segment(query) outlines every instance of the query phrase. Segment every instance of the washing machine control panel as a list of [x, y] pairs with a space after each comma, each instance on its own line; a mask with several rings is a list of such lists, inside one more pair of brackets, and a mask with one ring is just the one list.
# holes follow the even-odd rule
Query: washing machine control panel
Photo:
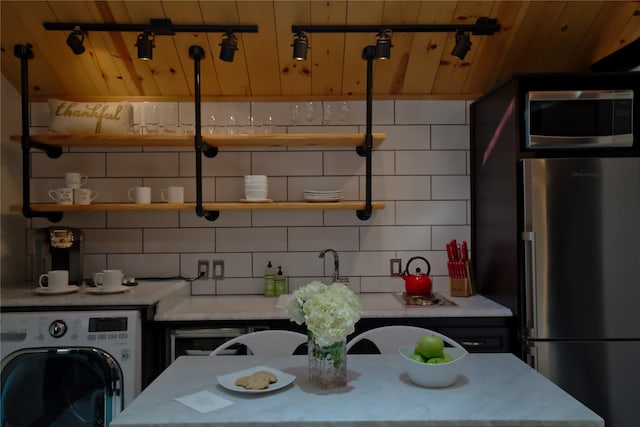
[[66, 323], [62, 320], [56, 320], [50, 324], [49, 327], [49, 332], [52, 337], [57, 338], [64, 336], [67, 331], [67, 327]]

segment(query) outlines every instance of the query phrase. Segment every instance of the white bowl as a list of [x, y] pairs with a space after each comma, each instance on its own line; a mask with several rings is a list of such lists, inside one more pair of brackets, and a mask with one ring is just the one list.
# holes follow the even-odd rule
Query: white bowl
[[445, 347], [444, 351], [455, 359], [450, 362], [439, 364], [430, 364], [414, 360], [408, 357], [414, 353], [415, 345], [411, 346], [406, 346], [399, 349], [400, 356], [405, 370], [412, 382], [418, 385], [426, 387], [439, 388], [448, 387], [452, 385], [456, 382], [460, 372], [459, 368], [460, 362], [468, 353], [463, 347]]
[[268, 193], [267, 189], [262, 189], [264, 190], [245, 190], [245, 199], [250, 200], [263, 200], [267, 198]]

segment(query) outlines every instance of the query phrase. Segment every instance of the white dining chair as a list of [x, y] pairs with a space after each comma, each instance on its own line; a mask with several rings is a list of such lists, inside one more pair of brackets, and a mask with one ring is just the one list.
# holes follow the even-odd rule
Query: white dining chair
[[422, 336], [431, 335], [441, 336], [443, 335], [429, 329], [414, 326], [402, 325], [393, 325], [375, 328], [365, 331], [349, 340], [347, 344], [347, 353], [356, 343], [367, 340], [376, 346], [381, 354], [390, 354], [397, 353], [400, 347], [416, 344]]
[[239, 344], [246, 346], [250, 354], [262, 356], [271, 356], [292, 355], [297, 348], [308, 341], [307, 335], [301, 333], [285, 330], [264, 330], [246, 334], [230, 339], [213, 350], [210, 354], [210, 356], [220, 355], [225, 350], [234, 345]]

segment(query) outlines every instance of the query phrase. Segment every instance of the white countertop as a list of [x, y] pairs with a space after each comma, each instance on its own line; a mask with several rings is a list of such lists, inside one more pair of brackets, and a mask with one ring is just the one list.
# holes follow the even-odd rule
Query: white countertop
[[[176, 302], [173, 306], [166, 310], [159, 310], [155, 317], [156, 321], [236, 320], [273, 319], [288, 319], [289, 317], [282, 307], [288, 295], [283, 295], [277, 298], [254, 295], [228, 295], [226, 296], [192, 296]], [[443, 296], [458, 304], [454, 306], [406, 307], [391, 293], [360, 293], [359, 295], [363, 309], [362, 317], [367, 318], [450, 317], [509, 317], [513, 315], [509, 309], [496, 303], [491, 300], [480, 295], [476, 295], [469, 297], [455, 297]]]
[[149, 306], [157, 303], [162, 299], [177, 293], [184, 296], [185, 291], [188, 295], [188, 282], [181, 280], [160, 280], [156, 281], [140, 281], [137, 286], [127, 287], [126, 292], [110, 294], [94, 294], [87, 292], [91, 289], [83, 286], [76, 292], [62, 295], [42, 295], [35, 293], [36, 286], [26, 286], [22, 288], [16, 288], [2, 289], [0, 296], [3, 310], [10, 309], [33, 308], [42, 309], [50, 307], [70, 307], [74, 308], [112, 306], [122, 307], [129, 306]]
[[[441, 389], [423, 388], [412, 384], [404, 372], [399, 355], [348, 355], [348, 383], [345, 387], [329, 390], [322, 390], [309, 383], [307, 376], [307, 356], [271, 358], [252, 356], [202, 356], [180, 357], [151, 384], [111, 423], [111, 427], [161, 427], [236, 427], [240, 425], [338, 427], [370, 426], [385, 427], [443, 426], [526, 426], [603, 427], [605, 422], [585, 406], [511, 354], [467, 354], [460, 364], [461, 374], [453, 386]], [[271, 393], [249, 394], [228, 391], [217, 383], [217, 376], [260, 365], [271, 367], [296, 376], [294, 383]], [[205, 390], [234, 403], [229, 406], [201, 414], [173, 399]]]

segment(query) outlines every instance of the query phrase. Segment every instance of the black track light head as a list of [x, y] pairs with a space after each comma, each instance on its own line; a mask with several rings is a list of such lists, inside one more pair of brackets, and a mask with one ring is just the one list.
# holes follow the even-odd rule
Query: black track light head
[[461, 30], [456, 31], [456, 43], [454, 48], [450, 54], [454, 56], [462, 60], [463, 60], [466, 55], [471, 48], [472, 42], [471, 42], [469, 34]]
[[85, 52], [85, 48], [83, 44], [84, 40], [84, 34], [78, 25], [76, 26], [73, 31], [67, 38], [66, 42], [74, 54], [79, 55]]
[[153, 32], [150, 30], [145, 30], [144, 33], [139, 34], [135, 45], [138, 49], [138, 53], [137, 55], [139, 59], [147, 60], [151, 60], [153, 56], [153, 48], [155, 47], [154, 40], [155, 38]]
[[375, 59], [389, 59], [390, 57], [391, 49], [393, 46], [391, 42], [392, 31], [389, 29], [385, 29], [377, 34], [377, 38], [375, 50]]
[[229, 62], [233, 62], [235, 51], [239, 49], [237, 47], [238, 39], [232, 32], [228, 32], [224, 34], [223, 39], [219, 46], [221, 46], [219, 57], [222, 61]]
[[308, 38], [306, 32], [302, 31], [296, 33], [292, 46], [293, 48], [293, 59], [300, 61], [307, 59], [307, 51], [309, 47], [308, 42]]

